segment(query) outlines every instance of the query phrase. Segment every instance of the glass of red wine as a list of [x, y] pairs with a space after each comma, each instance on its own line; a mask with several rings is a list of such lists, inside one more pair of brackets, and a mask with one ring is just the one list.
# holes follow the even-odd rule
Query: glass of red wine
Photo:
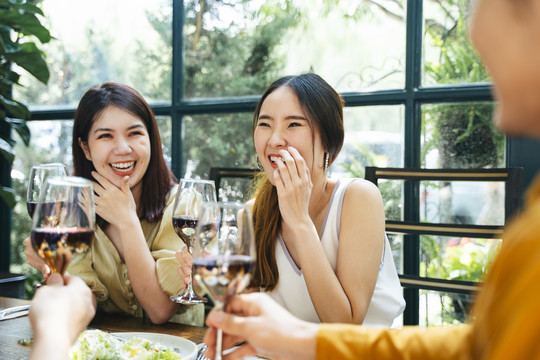
[[[254, 232], [251, 211], [246, 205], [238, 203], [213, 203], [205, 204], [198, 223], [193, 246], [193, 267], [195, 278], [207, 292], [214, 302], [216, 308], [227, 309], [227, 303], [230, 298], [245, 289], [249, 284], [255, 265], [255, 255]], [[222, 343], [222, 332], [218, 329], [217, 334], [215, 359], [221, 359]]]
[[48, 163], [46, 164], [33, 165], [30, 171], [27, 192], [27, 209], [30, 216], [32, 219], [39, 196], [47, 178], [53, 176], [68, 176], [68, 170], [66, 164], [56, 163]]
[[94, 195], [92, 182], [84, 178], [71, 176], [63, 176], [61, 177], [48, 177], [45, 182], [35, 209], [32, 221], [31, 240], [33, 248], [45, 261], [52, 272], [64, 273], [70, 263], [77, 261], [90, 249], [94, 237], [95, 221]]
[[[179, 188], [176, 194], [173, 209], [173, 226], [177, 234], [187, 247], [190, 253], [192, 252], [192, 241], [194, 237], [199, 216], [203, 205], [208, 202], [216, 202], [215, 182], [210, 180], [188, 179], [180, 179]], [[186, 305], [192, 305], [208, 301], [205, 297], [197, 295], [193, 288], [192, 282], [186, 286], [183, 293], [179, 295], [171, 297], [171, 300]]]

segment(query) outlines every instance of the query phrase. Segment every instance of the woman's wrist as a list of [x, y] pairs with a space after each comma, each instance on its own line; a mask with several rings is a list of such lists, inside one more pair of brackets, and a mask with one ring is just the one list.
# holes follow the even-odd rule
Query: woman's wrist
[[288, 352], [292, 355], [297, 359], [310, 360], [316, 358], [316, 348], [318, 328], [319, 328], [318, 324], [306, 322], [302, 321], [299, 325], [294, 331], [294, 335], [287, 338], [292, 340], [287, 343], [289, 347]]

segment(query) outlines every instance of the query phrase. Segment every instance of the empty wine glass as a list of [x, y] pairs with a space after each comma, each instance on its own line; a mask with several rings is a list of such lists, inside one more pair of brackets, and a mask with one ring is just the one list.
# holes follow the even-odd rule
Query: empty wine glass
[[[195, 278], [207, 292], [214, 302], [216, 308], [221, 308], [225, 310], [229, 298], [244, 290], [249, 283], [255, 266], [255, 256], [254, 233], [251, 212], [247, 206], [239, 203], [206, 203], [199, 218], [193, 245], [193, 267]], [[222, 331], [218, 329], [217, 334], [215, 359], [221, 359], [222, 343]]]
[[48, 177], [41, 192], [32, 221], [31, 242], [34, 249], [45, 261], [51, 271], [63, 274], [71, 262], [81, 258], [90, 248], [94, 237], [95, 221], [94, 196], [92, 181], [79, 177], [63, 176], [65, 177]]
[[48, 163], [46, 164], [33, 165], [30, 171], [27, 192], [27, 209], [30, 216], [32, 219], [41, 190], [44, 185], [47, 178], [53, 176], [68, 176], [68, 170], [66, 164], [56, 163]]
[[[181, 179], [174, 203], [173, 208], [173, 219], [172, 217], [173, 226], [177, 234], [187, 246], [190, 253], [192, 252], [192, 240], [194, 236], [200, 212], [204, 203], [216, 201], [215, 182], [210, 180], [186, 179]], [[191, 283], [186, 286], [183, 293], [177, 296], [172, 296], [170, 300], [186, 305], [191, 305], [206, 302], [207, 299], [196, 294]]]

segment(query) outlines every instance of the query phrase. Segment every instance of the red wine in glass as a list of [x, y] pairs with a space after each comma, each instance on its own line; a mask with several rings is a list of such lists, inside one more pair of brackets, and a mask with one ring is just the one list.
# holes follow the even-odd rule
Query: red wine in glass
[[[216, 200], [215, 185], [213, 181], [196, 179], [181, 179], [175, 197], [173, 208], [172, 224], [176, 233], [184, 243], [191, 255], [193, 239], [195, 235], [201, 208], [204, 203], [211, 202]], [[186, 305], [192, 305], [207, 302], [206, 298], [198, 295], [194, 290], [191, 282], [186, 285], [184, 291], [180, 294], [171, 297], [172, 301]]]
[[71, 229], [57, 229], [48, 227], [46, 228], [37, 228], [31, 231], [31, 240], [34, 247], [46, 262], [53, 272], [58, 272], [63, 273], [66, 267], [72, 260], [73, 254], [76, 260], [78, 255], [86, 253], [91, 247], [94, 236], [94, 231], [86, 228], [79, 229], [75, 228]]
[[197, 258], [193, 259], [193, 266], [196, 280], [203, 285], [212, 297], [215, 303], [226, 305], [228, 298], [237, 294], [244, 290], [250, 282], [252, 272], [254, 272], [255, 260], [252, 256], [244, 255], [228, 255], [226, 256], [212, 256]]
[[87, 253], [91, 246], [94, 238], [95, 220], [95, 211], [93, 186], [92, 182], [85, 178], [64, 176], [58, 177], [53, 176], [45, 179], [39, 199], [36, 206], [29, 206], [29, 210], [34, 211], [31, 232], [31, 240], [32, 246], [36, 253], [44, 259], [52, 272], [64, 273], [70, 263], [84, 258], [80, 255]]

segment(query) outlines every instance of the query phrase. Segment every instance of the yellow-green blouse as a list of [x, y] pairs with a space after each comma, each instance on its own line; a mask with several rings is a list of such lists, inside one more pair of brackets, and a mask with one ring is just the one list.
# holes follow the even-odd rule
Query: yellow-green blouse
[[[92, 290], [96, 297], [98, 304], [98, 310], [110, 313], [122, 313], [138, 317], [144, 317], [144, 310], [134, 294], [128, 275], [128, 270], [126, 265], [121, 259], [115, 247], [103, 230], [98, 227], [95, 233], [95, 237], [90, 251], [78, 262], [69, 266], [68, 273], [82, 278]], [[177, 270], [178, 263], [174, 255], [176, 251], [185, 246], [176, 234], [172, 225], [172, 218], [174, 195], [178, 187], [174, 186], [170, 193], [161, 220], [152, 224], [144, 220], [140, 222], [146, 241], [156, 263], [156, 270], [159, 283], [163, 291], [169, 296], [178, 294], [183, 290], [184, 284]], [[202, 326], [204, 321], [204, 305], [195, 305], [182, 307], [181, 305], [171, 321]]]

